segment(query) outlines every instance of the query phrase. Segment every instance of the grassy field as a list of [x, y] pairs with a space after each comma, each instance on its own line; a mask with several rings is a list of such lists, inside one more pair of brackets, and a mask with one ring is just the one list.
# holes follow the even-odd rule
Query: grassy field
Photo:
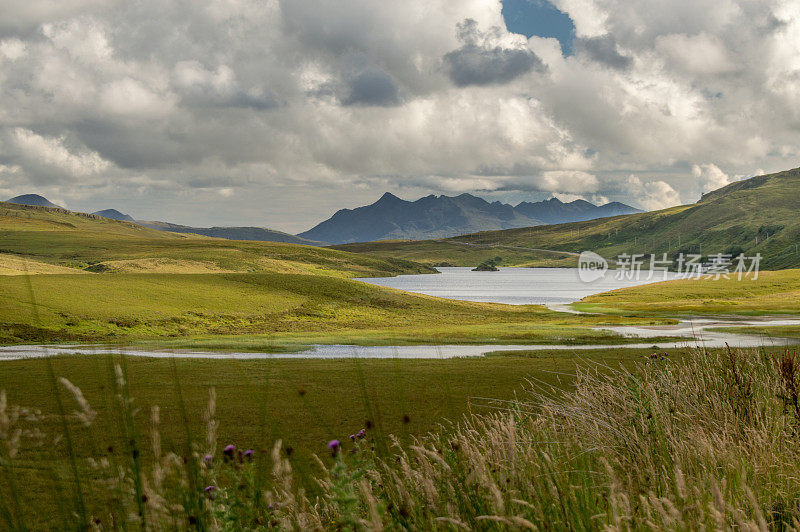
[[0, 276], [13, 275], [65, 274], [85, 274], [87, 272], [71, 267], [57, 265], [39, 261], [32, 260], [27, 258], [4, 253], [0, 253]]
[[800, 338], [800, 326], [792, 325], [786, 325], [782, 326], [765, 326], [761, 327], [757, 326], [739, 327], [725, 327], [711, 328], [708, 330], [743, 334], [749, 334], [774, 338]]
[[[105, 528], [139, 527], [137, 513], [154, 528], [252, 527], [350, 529], [383, 526], [422, 529], [457, 522], [473, 528], [486, 528], [486, 519], [502, 528], [532, 524], [593, 530], [626, 521], [635, 530], [654, 520], [660, 529], [679, 519], [689, 528], [721, 522], [778, 521], [796, 514], [797, 482], [785, 475], [795, 467], [796, 446], [785, 444], [794, 424], [794, 410], [779, 407], [784, 385], [772, 361], [784, 356], [781, 352], [741, 355], [718, 352], [600, 350], [443, 360], [236, 361], [142, 359], [80, 356], [3, 362], [0, 385], [0, 521], [34, 528], [94, 521]], [[257, 450], [252, 466], [246, 458], [225, 460], [223, 446]], [[328, 441], [342, 441], [342, 452], [332, 459]], [[364, 440], [353, 446], [348, 436], [366, 428]], [[390, 434], [397, 436], [404, 447], [392, 447]], [[667, 512], [658, 512], [652, 505], [667, 505]], [[429, 433], [414, 446], [411, 438]], [[317, 465], [310, 455], [323, 457]]]
[[620, 317], [584, 316], [553, 312], [538, 306], [514, 306], [446, 300], [374, 286], [333, 276], [267, 273], [249, 274], [149, 274], [0, 276], [0, 342], [13, 343], [83, 340], [113, 342], [157, 341], [162, 347], [198, 347], [245, 350], [276, 349], [281, 346], [315, 343], [396, 344], [409, 343], [484, 343], [519, 342], [552, 343], [589, 342], [607, 343], [619, 341], [617, 336], [586, 328], [593, 325], [626, 322]]
[[[0, 258], [0, 268], [25, 272], [23, 259], [29, 260], [29, 270], [40, 268], [43, 263], [79, 271], [99, 273], [147, 273], [268, 272], [314, 274], [343, 277], [396, 275], [402, 273], [423, 273], [432, 271], [429, 267], [403, 260], [378, 258], [314, 247], [280, 243], [237, 241], [159, 231], [130, 223], [57, 209], [18, 205], [0, 202], [0, 252], [5, 259]], [[11, 264], [9, 256], [17, 259]]]
[[[497, 400], [514, 400], [531, 381], [570, 390], [577, 367], [628, 365], [647, 358], [649, 350], [597, 350], [573, 354], [561, 351], [469, 359], [422, 360], [233, 360], [175, 360], [139, 358], [125, 358], [127, 381], [135, 409], [134, 426], [145, 463], [152, 464], [153, 456], [148, 442], [153, 426], [150, 413], [154, 406], [159, 406], [162, 453], [184, 453], [187, 425], [183, 423], [182, 400], [192, 437], [202, 445], [207, 431], [204, 420], [210, 389], [215, 389], [218, 451], [231, 442], [241, 448], [269, 449], [277, 438], [290, 450], [292, 465], [301, 476], [313, 474], [312, 453], [325, 457], [327, 442], [335, 438], [343, 441], [370, 422], [372, 434], [385, 439], [392, 433], [408, 444], [410, 437], [436, 430], [440, 423], [459, 420], [472, 412], [492, 412]], [[69, 486], [68, 451], [50, 372], [78, 386], [96, 418], [90, 426], [85, 426], [69, 413], [72, 442], [84, 476], [93, 477], [88, 461], [124, 458], [126, 443], [121, 441], [112, 357], [64, 356], [55, 358], [1, 362], [0, 389], [5, 391], [7, 405], [17, 405], [25, 411], [14, 426], [24, 432], [13, 460], [17, 482], [26, 486], [26, 499], [52, 503], [55, 496], [45, 473], [54, 466], [62, 482]], [[57, 387], [67, 412], [82, 410], [61, 383]], [[101, 512], [107, 496], [95, 494], [95, 512]], [[12, 410], [0, 405], [0, 417]], [[0, 461], [5, 443], [0, 433]], [[31, 524], [37, 517], [30, 513], [26, 520]]]
[[[622, 253], [653, 254], [701, 253], [706, 256], [716, 253], [745, 253], [748, 257], [760, 253], [763, 258], [761, 265], [764, 269], [800, 268], [800, 249], [797, 244], [800, 233], [800, 223], [796, 215], [800, 205], [800, 168], [737, 182], [706, 195], [697, 203], [657, 211], [565, 224], [482, 232], [448, 239], [387, 244], [381, 242], [339, 247], [353, 251], [379, 254], [431, 263], [446, 262], [461, 266], [473, 266], [491, 256], [501, 256], [507, 260], [506, 265], [523, 265], [528, 258], [509, 248], [538, 248], [579, 253], [585, 250], [592, 250], [610, 259]], [[464, 251], [457, 246], [466, 244], [489, 246], [480, 250]]]
[[753, 315], [776, 314], [800, 314], [800, 270], [790, 269], [778, 271], [761, 271], [756, 279], [745, 277], [739, 281], [735, 275], [728, 279], [714, 279], [707, 276], [699, 279], [677, 280], [616, 290], [587, 297], [572, 306], [580, 311], [630, 315], [667, 316], [702, 314], [734, 314]]
[[433, 266], [476, 266], [488, 260], [500, 257], [499, 266], [532, 267], [577, 267], [577, 257], [572, 254], [529, 249], [521, 249], [517, 247], [488, 244], [472, 244], [455, 239], [441, 239], [437, 240], [411, 241], [386, 241], [337, 245], [330, 248], [357, 253], [366, 253], [378, 257], [398, 257]]

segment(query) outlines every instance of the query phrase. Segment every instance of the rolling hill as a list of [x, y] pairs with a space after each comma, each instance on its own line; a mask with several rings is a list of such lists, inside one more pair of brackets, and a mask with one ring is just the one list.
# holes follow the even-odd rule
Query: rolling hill
[[479, 231], [514, 228], [589, 219], [639, 211], [622, 203], [611, 203], [599, 207], [582, 200], [564, 203], [555, 198], [541, 202], [531, 203], [524, 202], [514, 206], [496, 201], [491, 203], [481, 198], [468, 194], [452, 197], [431, 195], [414, 201], [403, 200], [387, 192], [374, 204], [353, 209], [341, 209], [330, 218], [298, 236], [309, 239], [337, 244], [393, 239], [409, 239], [414, 240], [449, 237]]
[[278, 231], [260, 227], [212, 227], [204, 228], [187, 226], [157, 221], [136, 221], [137, 224], [157, 230], [178, 233], [192, 233], [211, 237], [238, 240], [278, 242], [318, 246], [324, 245], [325, 243], [306, 239], [301, 237]]
[[[322, 246], [326, 243], [305, 239], [291, 234], [260, 227], [193, 227], [159, 221], [144, 221], [136, 220], [131, 216], [115, 209], [109, 208], [92, 213], [93, 215], [114, 220], [133, 222], [152, 229], [176, 233], [188, 233], [232, 240], [242, 240], [290, 243], [314, 246]], [[64, 209], [49, 201], [45, 197], [35, 194], [24, 194], [8, 200], [8, 203], [24, 205]]]
[[99, 216], [116, 220], [125, 221], [134, 221], [134, 218], [115, 209], [106, 209], [99, 211], [95, 212], [92, 214]]
[[57, 208], [61, 208], [58, 205], [54, 204], [41, 195], [35, 194], [24, 194], [9, 199], [7, 202], [10, 203], [24, 205]]
[[35, 262], [70, 268], [77, 272], [137, 272], [200, 273], [212, 271], [221, 272], [268, 272], [321, 273], [338, 276], [379, 275], [432, 271], [426, 267], [408, 261], [368, 257], [324, 248], [272, 242], [247, 242], [154, 230], [131, 222], [120, 221], [91, 214], [77, 213], [62, 209], [22, 205], [0, 202], [0, 253]]
[[697, 203], [661, 210], [565, 224], [482, 232], [445, 239], [416, 242], [373, 243], [335, 246], [339, 249], [399, 258], [412, 257], [418, 261], [430, 263], [448, 262], [455, 265], [472, 266], [479, 264], [477, 253], [464, 253], [465, 246], [485, 254], [510, 258], [503, 265], [521, 265], [531, 261], [523, 255], [525, 250], [543, 249], [578, 253], [585, 250], [592, 250], [610, 259], [622, 253], [655, 254], [660, 257], [664, 252], [673, 259], [680, 253], [700, 253], [706, 256], [718, 253], [762, 255], [761, 267], [769, 270], [800, 267], [800, 216], [800, 168], [739, 181], [704, 195]]

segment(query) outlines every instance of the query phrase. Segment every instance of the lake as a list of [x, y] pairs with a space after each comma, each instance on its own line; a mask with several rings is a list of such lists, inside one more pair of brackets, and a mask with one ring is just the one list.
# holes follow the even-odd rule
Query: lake
[[617, 279], [615, 270], [608, 270], [604, 277], [588, 284], [580, 280], [577, 268], [501, 268], [495, 272], [474, 272], [468, 267], [441, 267], [438, 274], [403, 275], [394, 277], [364, 278], [356, 279], [365, 283], [450, 299], [518, 305], [528, 304], [547, 305], [561, 305], [571, 303], [590, 295], [617, 289], [677, 278], [678, 274], [659, 272], [653, 274], [653, 279], [647, 279], [649, 272], [641, 272], [641, 280]]

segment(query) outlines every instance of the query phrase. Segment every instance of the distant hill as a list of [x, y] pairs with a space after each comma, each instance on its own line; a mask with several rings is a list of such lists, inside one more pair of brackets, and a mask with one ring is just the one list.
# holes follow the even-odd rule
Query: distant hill
[[555, 199], [534, 203], [522, 203], [516, 207], [496, 201], [491, 203], [481, 198], [466, 193], [455, 197], [430, 195], [414, 201], [403, 200], [387, 192], [376, 202], [371, 205], [338, 211], [331, 218], [297, 236], [337, 244], [393, 239], [407, 239], [416, 240], [449, 237], [481, 231], [526, 227], [566, 221], [583, 220], [622, 213], [641, 212], [631, 207], [617, 203], [599, 207], [581, 199], [567, 204]]
[[129, 215], [121, 213], [121, 212], [115, 209], [107, 209], [99, 211], [93, 213], [93, 214], [107, 218], [123, 221], [129, 221], [133, 222], [134, 218]]
[[61, 207], [51, 202], [41, 195], [35, 194], [23, 194], [7, 200], [8, 203], [35, 206], [57, 208], [61, 208]]
[[[318, 246], [326, 245], [325, 242], [314, 241], [290, 234], [261, 227], [210, 227], [206, 228], [192, 227], [160, 221], [138, 221], [131, 216], [112, 208], [98, 211], [91, 214], [114, 220], [132, 222], [148, 228], [175, 233], [190, 233], [232, 240], [240, 240], [287, 243]], [[63, 208], [54, 204], [42, 196], [35, 194], [25, 194], [9, 199], [8, 203], [33, 206], [55, 208]]]
[[204, 228], [187, 226], [157, 221], [136, 221], [135, 223], [157, 230], [178, 233], [190, 233], [213, 237], [235, 240], [278, 242], [318, 246], [326, 244], [324, 243], [310, 240], [286, 233], [265, 228], [257, 227], [212, 227]]
[[[341, 249], [397, 258], [411, 258], [423, 262], [449, 262], [455, 265], [474, 265], [463, 259], [465, 250], [484, 249], [485, 253], [503, 257], [522, 250], [541, 249], [578, 253], [588, 249], [612, 259], [622, 253], [653, 254], [659, 257], [664, 253], [674, 259], [680, 254], [701, 254], [705, 257], [719, 253], [752, 256], [759, 253], [762, 258], [760, 266], [766, 269], [800, 268], [800, 172], [800, 168], [739, 181], [703, 195], [697, 203], [655, 211], [563, 224], [483, 232], [434, 241], [383, 243], [338, 246]], [[467, 257], [474, 262], [475, 258], [471, 252]], [[506, 260], [505, 265], [515, 264]]]
[[643, 211], [619, 202], [613, 202], [599, 206], [581, 199], [565, 203], [556, 198], [533, 203], [529, 202], [523, 202], [517, 205], [515, 209], [525, 215], [540, 220], [546, 224], [556, 224], [590, 220], [605, 217], [637, 213]]

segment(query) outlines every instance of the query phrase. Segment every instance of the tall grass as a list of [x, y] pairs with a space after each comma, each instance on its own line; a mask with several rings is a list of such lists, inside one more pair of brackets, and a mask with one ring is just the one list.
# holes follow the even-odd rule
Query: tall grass
[[[297, 476], [293, 463], [278, 441], [264, 442], [264, 449], [246, 450], [216, 439], [216, 398], [212, 389], [203, 422], [205, 435], [191, 433], [195, 422], [185, 418], [186, 449], [176, 453], [162, 453], [157, 407], [149, 413], [150, 438], [138, 434], [134, 417], [149, 415], [136, 409], [125, 379], [124, 359], [113, 370], [119, 430], [124, 452], [70, 466], [73, 488], [86, 504], [68, 501], [56, 519], [63, 528], [177, 530], [302, 529], [358, 530], [381, 529], [697, 530], [701, 529], [792, 530], [800, 528], [800, 361], [791, 353], [731, 350], [717, 353], [698, 352], [678, 362], [657, 354], [631, 370], [594, 365], [578, 371], [574, 390], [567, 393], [531, 380], [526, 395], [514, 401], [481, 400], [490, 413], [474, 413], [406, 445], [369, 427], [355, 432], [347, 442], [329, 442], [330, 454], [315, 461], [312, 487]], [[0, 394], [0, 456], [4, 480], [15, 480], [13, 455], [20, 444], [19, 430], [31, 431]], [[10, 529], [24, 529], [25, 506], [35, 506], [38, 501], [11, 493], [20, 489], [17, 483], [4, 482], [0, 489], [0, 524]], [[61, 384], [72, 394], [76, 409], [61, 416], [68, 427], [98, 423], [78, 388], [62, 378]], [[177, 400], [182, 401], [178, 375], [174, 376]]]

